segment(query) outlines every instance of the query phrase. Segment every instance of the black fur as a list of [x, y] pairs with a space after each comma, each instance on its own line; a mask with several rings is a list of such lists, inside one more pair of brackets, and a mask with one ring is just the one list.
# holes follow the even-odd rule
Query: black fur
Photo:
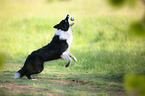
[[67, 45], [66, 40], [61, 40], [60, 41], [59, 36], [54, 36], [51, 42], [49, 42], [51, 43], [37, 50], [32, 52], [27, 58], [24, 64], [24, 65], [21, 70], [17, 71], [21, 74], [21, 77], [25, 75], [27, 75], [25, 76], [29, 79], [31, 79], [31, 75], [33, 74], [37, 74], [43, 71], [44, 67], [44, 63], [45, 61], [49, 61], [57, 59], [58, 59], [62, 58], [60, 57], [64, 51], [68, 48], [68, 43]]
[[[32, 52], [27, 58], [22, 69], [21, 69], [17, 72], [20, 73], [20, 78], [26, 75], [27, 78], [30, 79], [31, 79], [31, 75], [33, 74], [37, 74], [43, 71], [44, 67], [44, 63], [45, 61], [49, 61], [59, 59], [61, 58], [62, 53], [66, 51], [68, 47], [68, 45], [66, 41], [67, 40], [60, 40], [58, 35], [55, 35], [52, 40], [49, 44], [37, 50]], [[69, 27], [68, 16], [67, 14], [67, 17], [58, 24], [53, 27], [59, 29], [66, 31], [67, 31]]]
[[67, 31], [69, 28], [69, 22], [68, 21], [69, 15], [67, 15], [67, 17], [58, 24], [53, 27], [59, 30], [60, 29], [64, 31]]

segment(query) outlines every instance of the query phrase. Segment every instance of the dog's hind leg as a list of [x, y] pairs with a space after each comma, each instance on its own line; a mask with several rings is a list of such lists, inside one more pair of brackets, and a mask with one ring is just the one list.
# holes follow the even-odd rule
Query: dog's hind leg
[[31, 73], [27, 73], [26, 76], [28, 79], [33, 79], [31, 77]]
[[44, 68], [43, 64], [40, 66], [36, 66], [38, 67], [34, 69], [36, 70], [32, 70], [31, 73], [32, 74], [37, 74], [42, 72]]
[[26, 75], [26, 76], [28, 79], [32, 79], [31, 76], [31, 75], [41, 73], [43, 71], [44, 67], [43, 66], [39, 66], [38, 68], [31, 70], [31, 72], [28, 72]]
[[68, 64], [67, 62], [66, 67], [69, 67], [71, 65], [72, 59], [68, 56], [70, 55], [62, 55], [61, 57], [66, 60], [68, 60]]
[[32, 72], [28, 72], [26, 75], [26, 76], [28, 79], [32, 79], [31, 76], [31, 75], [41, 73], [43, 71], [44, 67], [39, 67], [37, 68], [30, 71]]
[[66, 64], [66, 68], [70, 66], [71, 65], [71, 61], [70, 61]]

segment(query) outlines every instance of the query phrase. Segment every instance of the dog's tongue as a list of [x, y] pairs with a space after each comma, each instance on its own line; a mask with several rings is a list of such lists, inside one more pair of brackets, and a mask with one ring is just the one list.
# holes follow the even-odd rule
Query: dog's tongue
[[73, 26], [74, 24], [75, 23], [71, 23], [70, 26]]

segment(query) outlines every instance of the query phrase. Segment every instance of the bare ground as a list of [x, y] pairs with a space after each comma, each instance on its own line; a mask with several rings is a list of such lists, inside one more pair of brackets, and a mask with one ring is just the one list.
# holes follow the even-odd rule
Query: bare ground
[[[60, 93], [62, 92], [56, 92], [58, 91], [51, 90], [40, 88], [36, 88], [32, 86], [23, 85], [19, 85], [15, 83], [0, 82], [1, 87], [0, 94], [2, 96], [6, 96], [4, 95], [10, 96], [10, 93], [11, 93], [15, 94], [14, 93], [26, 95], [30, 95], [30, 92], [33, 91], [33, 95], [39, 95], [43, 93], [44, 94], [46, 94], [50, 96], [58, 95], [56, 96], [60, 96], [64, 95]], [[54, 78], [56, 79], [49, 79], [50, 82], [51, 82], [53, 83], [48, 83], [44, 82], [47, 85], [61, 86], [66, 87], [66, 89], [70, 87], [70, 86], [67, 85], [72, 84], [71, 88], [73, 86], [80, 86], [81, 89], [82, 87], [85, 88], [85, 86], [89, 86], [89, 89], [87, 91], [94, 93], [97, 91], [103, 92], [110, 93], [115, 96], [126, 96], [126, 94], [124, 90], [119, 90], [108, 88], [107, 87], [102, 89], [103, 88], [99, 88], [97, 84], [94, 84], [94, 82], [89, 82], [82, 81], [75, 79], [65, 80], [61, 80]], [[33, 81], [37, 82], [41, 82], [40, 83], [44, 81], [42, 80], [46, 80], [44, 79], [38, 79]], [[93, 83], [93, 87], [92, 84]], [[9, 93], [7, 93], [8, 91]]]

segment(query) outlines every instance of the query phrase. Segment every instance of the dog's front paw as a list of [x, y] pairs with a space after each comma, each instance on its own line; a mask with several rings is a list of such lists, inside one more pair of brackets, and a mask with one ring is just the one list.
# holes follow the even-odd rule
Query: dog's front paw
[[69, 67], [69, 63], [68, 65], [67, 63], [65, 67], [68, 68]]
[[75, 56], [74, 58], [73, 58], [76, 63], [77, 61], [77, 60]]
[[65, 67], [68, 68], [71, 64], [70, 60], [66, 65]]

